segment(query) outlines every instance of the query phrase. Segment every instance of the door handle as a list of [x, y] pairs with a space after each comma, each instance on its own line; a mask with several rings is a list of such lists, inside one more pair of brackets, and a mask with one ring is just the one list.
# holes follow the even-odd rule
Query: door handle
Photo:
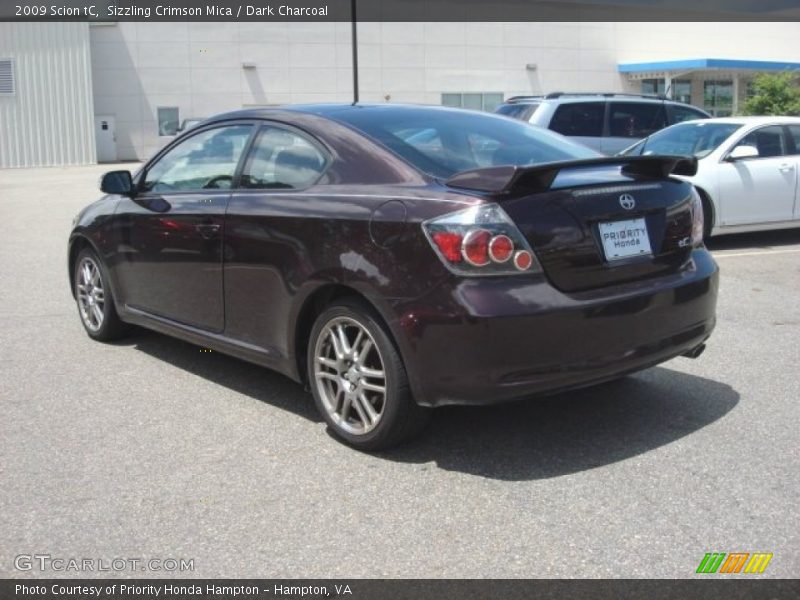
[[784, 172], [789, 172], [794, 170], [795, 166], [791, 164], [783, 164], [779, 166], [779, 171]]
[[210, 239], [216, 236], [220, 229], [220, 224], [212, 223], [200, 223], [196, 225], [196, 229], [204, 239]]

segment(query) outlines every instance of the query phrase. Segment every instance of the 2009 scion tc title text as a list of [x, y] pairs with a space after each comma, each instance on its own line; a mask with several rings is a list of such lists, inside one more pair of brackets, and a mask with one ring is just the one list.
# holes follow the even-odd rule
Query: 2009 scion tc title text
[[160, 4], [153, 6], [142, 6], [134, 4], [112, 4], [102, 7], [90, 4], [79, 7], [64, 5], [31, 3], [15, 5], [15, 15], [19, 17], [79, 17], [101, 19], [128, 19], [133, 18], [146, 19], [164, 17], [229, 17], [233, 18], [246, 17], [327, 17], [329, 13], [327, 5], [313, 6], [297, 6], [265, 4], [261, 5], [249, 4], [230, 5], [208, 4], [200, 4], [192, 6], [174, 6], [167, 4]]

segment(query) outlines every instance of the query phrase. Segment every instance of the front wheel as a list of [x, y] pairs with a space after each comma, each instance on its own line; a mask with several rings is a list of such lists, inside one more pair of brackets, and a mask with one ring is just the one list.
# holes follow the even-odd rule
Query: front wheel
[[331, 305], [320, 314], [312, 328], [308, 351], [308, 379], [318, 410], [336, 435], [355, 447], [366, 450], [380, 450], [395, 445], [417, 433], [427, 422], [431, 410], [418, 406], [411, 394], [404, 365], [385, 328], [371, 308], [357, 299], [343, 299]]
[[74, 285], [76, 301], [81, 321], [88, 335], [92, 338], [99, 341], [111, 341], [124, 336], [128, 330], [128, 326], [120, 320], [114, 305], [114, 301], [105, 271], [101, 262], [95, 253], [90, 248], [85, 248], [79, 254], [76, 260], [74, 272]]

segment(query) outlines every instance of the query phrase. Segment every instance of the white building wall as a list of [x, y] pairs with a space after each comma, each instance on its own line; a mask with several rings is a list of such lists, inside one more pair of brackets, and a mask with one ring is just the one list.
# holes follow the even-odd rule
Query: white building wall
[[[618, 73], [617, 63], [708, 57], [800, 62], [800, 25], [791, 23], [362, 23], [358, 24], [360, 97], [364, 101], [440, 103], [442, 92], [499, 92], [507, 96], [555, 91], [639, 91], [639, 84]], [[147, 158], [168, 139], [159, 138], [156, 117], [158, 106], [179, 106], [180, 118], [201, 117], [246, 106], [306, 102], [351, 101], [352, 95], [350, 23], [144, 23], [91, 27], [95, 114], [116, 114], [119, 158]]]
[[95, 162], [95, 145], [93, 127], [93, 103], [90, 61], [89, 26], [84, 23], [58, 23], [0, 22], [0, 59], [11, 58], [14, 65], [15, 94], [11, 95], [0, 95], [0, 167], [21, 167], [90, 164]]

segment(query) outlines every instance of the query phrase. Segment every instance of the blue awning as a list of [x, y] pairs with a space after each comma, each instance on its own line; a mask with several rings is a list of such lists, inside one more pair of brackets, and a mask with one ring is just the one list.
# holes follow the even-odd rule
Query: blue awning
[[800, 62], [787, 62], [705, 58], [698, 58], [696, 59], [684, 59], [665, 61], [634, 63], [618, 63], [618, 72], [623, 73], [635, 73], [659, 71], [716, 69], [771, 71], [800, 70]]

